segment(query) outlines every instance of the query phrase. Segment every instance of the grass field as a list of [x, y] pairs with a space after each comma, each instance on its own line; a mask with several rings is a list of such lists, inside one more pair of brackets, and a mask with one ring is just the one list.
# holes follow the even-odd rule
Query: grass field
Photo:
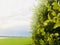
[[31, 43], [31, 38], [4, 38], [0, 39], [0, 45], [30, 45]]

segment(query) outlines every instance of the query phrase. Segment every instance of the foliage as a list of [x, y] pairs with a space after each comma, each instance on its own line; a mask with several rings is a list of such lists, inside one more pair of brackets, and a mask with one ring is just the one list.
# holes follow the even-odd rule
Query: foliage
[[33, 18], [32, 25], [32, 33], [33, 45], [58, 45], [58, 41], [60, 41], [60, 1], [58, 0], [47, 0], [43, 1], [45, 0], [42, 1], [40, 0], [38, 1], [43, 3], [39, 3], [38, 6], [36, 6], [34, 10], [34, 14], [32, 18]]

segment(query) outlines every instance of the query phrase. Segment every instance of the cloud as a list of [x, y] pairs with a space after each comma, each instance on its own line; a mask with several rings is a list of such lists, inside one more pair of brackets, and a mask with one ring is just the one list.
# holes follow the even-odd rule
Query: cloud
[[[33, 8], [33, 6], [35, 5], [36, 2], [35, 2], [35, 0], [0, 0], [0, 2], [1, 4], [0, 4], [0, 28], [1, 30], [0, 30], [0, 34], [5, 35], [4, 33], [9, 30], [9, 31], [12, 31], [13, 32], [12, 27], [13, 29], [17, 28], [16, 30], [16, 32], [22, 31], [21, 32], [24, 32], [21, 30], [21, 28], [18, 29], [17, 26], [22, 27], [22, 29], [24, 29], [24, 27], [27, 27], [27, 28], [25, 29], [25, 31], [28, 30], [28, 27], [30, 27], [31, 15], [32, 15], [32, 8]], [[13, 28], [14, 26], [15, 28]], [[17, 31], [17, 30], [19, 30], [19, 31]], [[15, 33], [15, 30], [14, 30]], [[27, 26], [29, 26], [27, 27]], [[16, 26], [16, 27], [15, 26]], [[12, 34], [11, 35], [12, 35]]]
[[5, 19], [7, 18], [4, 19], [3, 17], [3, 20], [0, 20], [0, 27], [1, 29], [5, 29], [13, 27], [19, 25], [17, 26], [21, 26], [19, 27], [26, 25], [30, 25], [30, 17], [28, 16], [23, 16], [19, 15], [21, 16], [17, 16], [9, 18]]
[[25, 26], [19, 27], [21, 26], [17, 26], [10, 28], [1, 30], [0, 28], [1, 32], [0, 30], [0, 36], [31, 36], [30, 29], [30, 27], [29, 26]]

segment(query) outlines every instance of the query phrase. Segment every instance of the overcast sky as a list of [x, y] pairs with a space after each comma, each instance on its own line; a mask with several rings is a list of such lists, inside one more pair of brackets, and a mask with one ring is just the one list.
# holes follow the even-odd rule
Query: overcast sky
[[[25, 36], [23, 35], [27, 34], [28, 36], [28, 31], [30, 30], [30, 24], [31, 18], [30, 20], [32, 13], [32, 8], [33, 8], [35, 4], [37, 4], [36, 0], [0, 0], [0, 36], [10, 35], [11, 37], [11, 35], [15, 36], [19, 35], [18, 36], [22, 35]], [[26, 34], [25, 32], [26, 32], [27, 32]]]

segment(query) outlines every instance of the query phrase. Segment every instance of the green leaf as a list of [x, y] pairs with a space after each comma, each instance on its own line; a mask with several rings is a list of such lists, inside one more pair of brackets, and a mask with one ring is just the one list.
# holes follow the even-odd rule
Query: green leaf
[[45, 34], [44, 30], [42, 33], [42, 36], [46, 35]]
[[48, 15], [48, 20], [51, 20], [51, 18], [49, 14]]
[[59, 6], [57, 2], [53, 2], [52, 6], [53, 4], [53, 9], [56, 10], [60, 9], [59, 8]]
[[47, 20], [44, 22], [44, 26], [47, 26], [49, 21], [51, 20]]
[[56, 21], [60, 22], [60, 13], [58, 13], [57, 18], [58, 20]]
[[57, 21], [57, 17], [54, 17], [53, 20], [54, 23], [58, 22]]
[[54, 25], [54, 29], [58, 27], [60, 27], [60, 22], [58, 22]]
[[57, 33], [55, 33], [55, 36], [59, 36], [59, 34]]
[[56, 12], [54, 11], [53, 10], [51, 14], [53, 15], [51, 16], [56, 16]]
[[40, 43], [41, 45], [45, 45], [44, 40], [40, 39]]

